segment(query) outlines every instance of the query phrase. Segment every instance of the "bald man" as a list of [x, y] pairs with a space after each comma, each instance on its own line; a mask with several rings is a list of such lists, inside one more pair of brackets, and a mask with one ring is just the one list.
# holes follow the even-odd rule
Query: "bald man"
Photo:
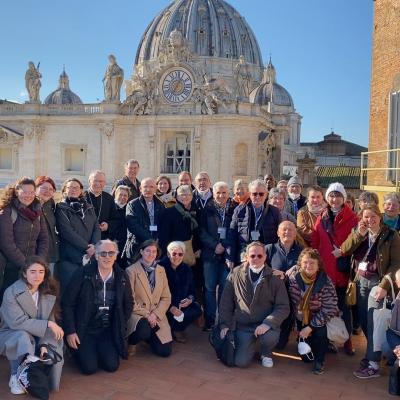
[[163, 203], [155, 195], [157, 187], [154, 178], [147, 177], [142, 180], [140, 186], [140, 196], [136, 199], [130, 201], [127, 206], [126, 217], [128, 232], [135, 235], [136, 241], [138, 245], [149, 239], [157, 240], [159, 238], [160, 226], [162, 222], [162, 217], [165, 210]]

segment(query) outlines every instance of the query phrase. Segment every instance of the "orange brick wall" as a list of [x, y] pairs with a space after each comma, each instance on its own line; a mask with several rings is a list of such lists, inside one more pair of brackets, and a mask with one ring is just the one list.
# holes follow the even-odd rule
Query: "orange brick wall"
[[[374, 0], [374, 7], [373, 40], [370, 111], [369, 151], [387, 149], [388, 139], [388, 110], [389, 94], [392, 89], [395, 76], [400, 73], [400, 0]], [[369, 167], [383, 167], [387, 165], [387, 156], [379, 155], [370, 155], [369, 160]], [[383, 184], [385, 173], [375, 173], [368, 176], [368, 184]]]

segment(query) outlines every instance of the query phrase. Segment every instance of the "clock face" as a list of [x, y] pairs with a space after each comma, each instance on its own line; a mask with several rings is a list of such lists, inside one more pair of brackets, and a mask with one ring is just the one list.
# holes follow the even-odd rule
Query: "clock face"
[[162, 82], [162, 92], [166, 100], [171, 103], [181, 103], [187, 100], [192, 94], [193, 84], [191, 76], [183, 69], [175, 69], [167, 73]]

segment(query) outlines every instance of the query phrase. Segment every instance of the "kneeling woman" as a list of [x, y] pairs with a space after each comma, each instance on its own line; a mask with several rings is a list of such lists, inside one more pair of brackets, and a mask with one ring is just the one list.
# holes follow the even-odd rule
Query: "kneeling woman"
[[322, 262], [318, 252], [310, 248], [306, 248], [300, 254], [298, 261], [299, 271], [292, 276], [289, 281], [289, 292], [291, 301], [296, 314], [297, 327], [300, 339], [304, 339], [310, 346], [314, 355], [314, 364], [313, 373], [319, 375], [324, 372], [324, 360], [328, 345], [327, 332], [326, 324], [331, 317], [338, 315], [337, 298], [336, 292], [333, 283], [323, 270]]
[[195, 290], [193, 274], [190, 267], [183, 262], [185, 251], [185, 243], [176, 241], [170, 243], [167, 247], [167, 252], [168, 256], [162, 259], [160, 263], [165, 269], [172, 298], [170, 307], [167, 314], [168, 320], [172, 330], [174, 339], [178, 342], [184, 343], [186, 340], [184, 332], [187, 327], [201, 316], [202, 312], [200, 305], [195, 302]]
[[108, 372], [113, 372], [119, 369], [120, 357], [127, 358], [127, 321], [131, 314], [133, 306], [131, 288], [125, 273], [115, 262], [118, 254], [118, 247], [115, 242], [108, 240], [101, 240], [95, 246], [95, 260], [76, 271], [70, 281], [62, 298], [63, 321], [68, 345], [73, 350], [78, 365], [84, 374], [94, 374], [99, 367]]
[[[63, 339], [64, 331], [55, 321], [57, 315], [57, 286], [51, 277], [50, 271], [44, 259], [37, 256], [32, 256], [27, 258], [25, 266], [21, 270], [21, 277], [5, 291], [3, 300], [0, 310], [0, 353], [6, 356], [10, 362], [11, 374], [9, 385], [12, 394], [22, 394], [26, 391], [20, 386], [16, 375], [18, 367], [26, 355], [36, 355], [44, 358], [47, 351], [43, 345], [51, 345], [62, 357]], [[50, 375], [50, 390], [58, 390], [60, 382], [63, 360], [53, 366]]]
[[[157, 260], [160, 251], [156, 241], [152, 240], [146, 240], [140, 247], [140, 259], [134, 264], [126, 269], [126, 271], [129, 277], [134, 298], [134, 307], [133, 312], [128, 324], [128, 330], [131, 334], [129, 338], [129, 344], [134, 345], [142, 341], [148, 342], [153, 352], [162, 357], [167, 357], [171, 354], [172, 346], [172, 337], [166, 314], [171, 304], [171, 296], [165, 271], [163, 267], [157, 264]], [[135, 351], [133, 346], [130, 352], [132, 355]]]

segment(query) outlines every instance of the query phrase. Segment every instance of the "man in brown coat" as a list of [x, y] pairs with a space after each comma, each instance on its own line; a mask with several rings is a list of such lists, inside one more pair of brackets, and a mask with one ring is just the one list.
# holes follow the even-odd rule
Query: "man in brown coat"
[[223, 338], [229, 329], [235, 330], [235, 365], [239, 367], [245, 367], [249, 365], [255, 353], [255, 343], [259, 338], [261, 349], [261, 362], [264, 367], [273, 367], [272, 352], [279, 339], [281, 324], [289, 314], [289, 301], [284, 282], [272, 273], [272, 269], [266, 265], [266, 254], [264, 245], [260, 242], [252, 242], [246, 248], [246, 262], [232, 271], [227, 280], [221, 299], [219, 320], [221, 329], [221, 337]]

